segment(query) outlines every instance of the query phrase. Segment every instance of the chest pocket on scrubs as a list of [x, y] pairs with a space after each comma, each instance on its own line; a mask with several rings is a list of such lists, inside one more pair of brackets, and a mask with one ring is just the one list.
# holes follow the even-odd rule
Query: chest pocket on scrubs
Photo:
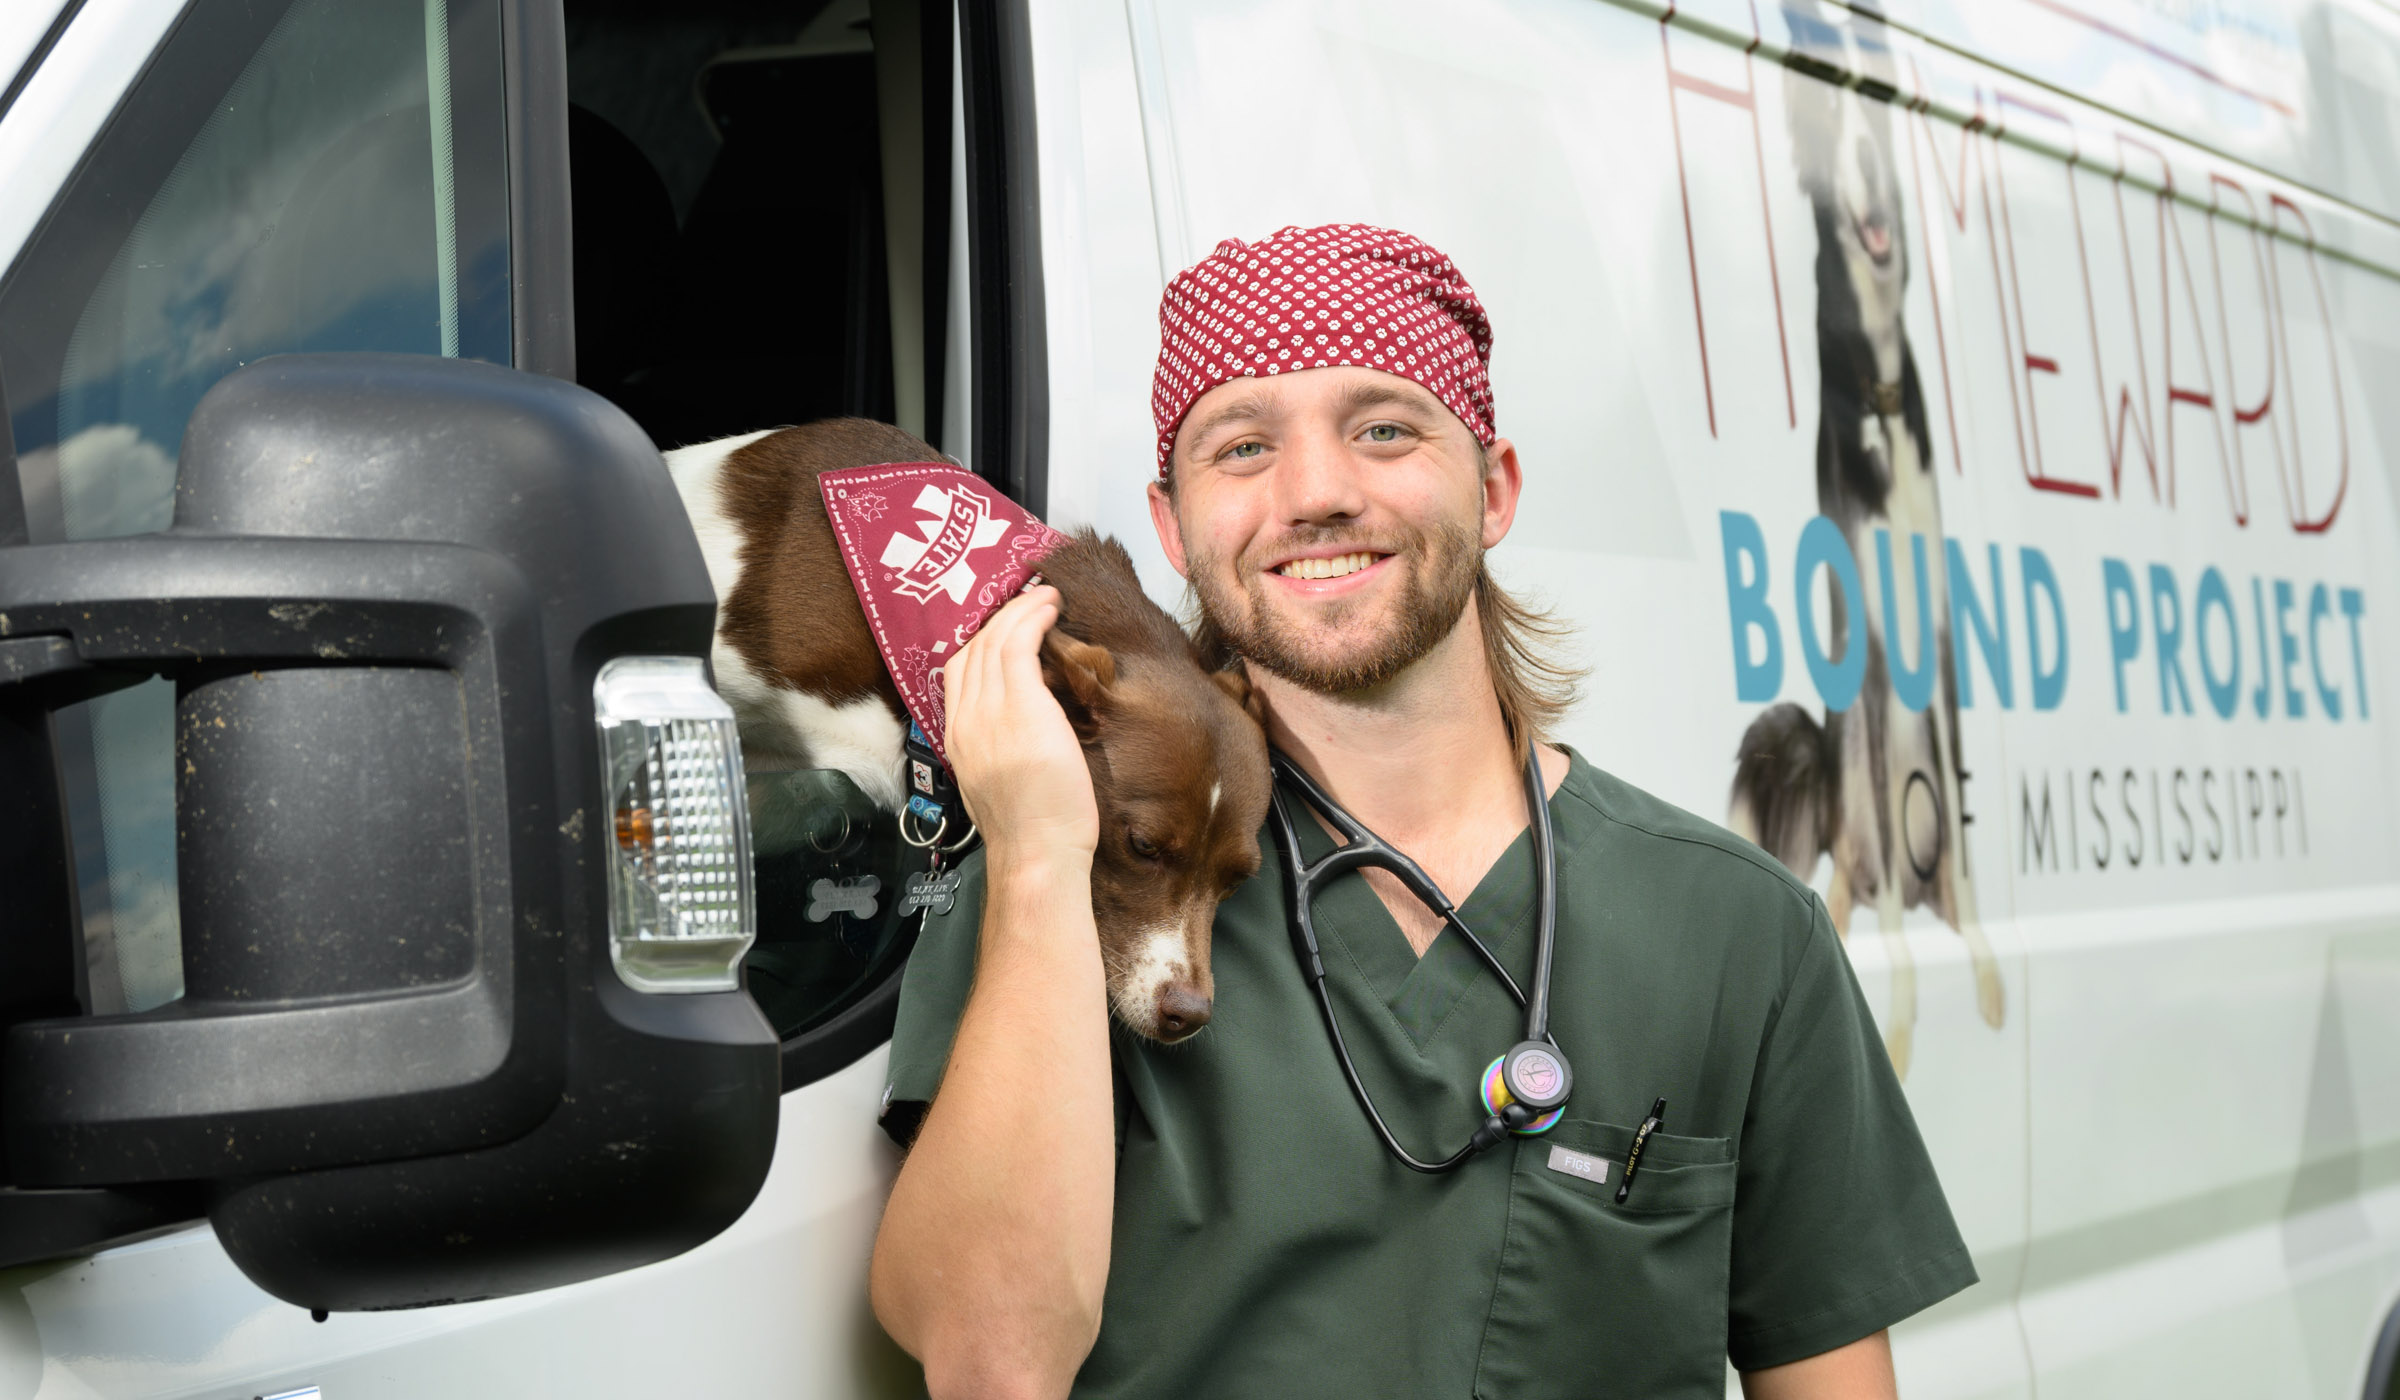
[[[1731, 1229], [1736, 1171], [1730, 1141], [1652, 1133], [1624, 1206], [1614, 1201], [1632, 1128], [1572, 1119], [1516, 1144], [1504, 1247], [1478, 1364], [1476, 1395], [1484, 1400], [1544, 1400], [1552, 1396], [1722, 1397], [1724, 1385]], [[1604, 1181], [1552, 1167], [1554, 1148], [1580, 1155], [1561, 1164], [1590, 1172], [1592, 1158], [1606, 1164]]]

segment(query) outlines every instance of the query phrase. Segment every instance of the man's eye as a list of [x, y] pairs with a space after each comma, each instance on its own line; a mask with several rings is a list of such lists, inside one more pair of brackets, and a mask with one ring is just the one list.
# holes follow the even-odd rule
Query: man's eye
[[1251, 460], [1264, 453], [1264, 444], [1254, 441], [1238, 443], [1228, 450], [1226, 455], [1238, 460]]
[[1402, 430], [1395, 424], [1376, 424], [1365, 430], [1368, 441], [1380, 444], [1394, 443], [1400, 440]]

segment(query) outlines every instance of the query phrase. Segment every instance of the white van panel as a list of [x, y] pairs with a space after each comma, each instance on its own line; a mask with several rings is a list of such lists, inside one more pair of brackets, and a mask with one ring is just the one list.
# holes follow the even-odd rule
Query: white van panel
[[[70, 1262], [15, 1272], [0, 1293], [0, 1393], [38, 1400], [223, 1400], [316, 1385], [335, 1400], [421, 1400], [436, 1396], [574, 1400], [603, 1396], [760, 1395], [812, 1400], [922, 1393], [915, 1369], [873, 1323], [864, 1289], [867, 1256], [898, 1154], [875, 1128], [887, 1058], [880, 1049], [843, 1071], [784, 1096], [775, 1162], [757, 1200], [728, 1232], [675, 1259], [571, 1287], [490, 1302], [399, 1312], [332, 1315], [323, 1323], [260, 1292], [232, 1266], [206, 1225]], [[39, 1385], [10, 1386], [17, 1367], [39, 1364]]]
[[[1833, 106], [1862, 102], [1783, 66], [1792, 47], [1892, 84], [1897, 101], [1842, 109], [1842, 122], [1885, 121], [1907, 272], [1900, 317], [1914, 359], [1939, 512], [1885, 523], [1903, 541], [1958, 544], [1977, 606], [2006, 611], [2006, 648], [1951, 635], [1974, 689], [1958, 710], [1969, 886], [2002, 997], [1988, 1025], [1967, 940], [1928, 907], [1855, 910], [1848, 946], [1864, 991], [1907, 1063], [1907, 1088], [1984, 1281], [1894, 1335], [1907, 1394], [2352, 1395], [2400, 1274], [2400, 817], [2394, 813], [2400, 668], [2384, 629], [2399, 601], [2400, 227], [2220, 154], [2250, 138], [2189, 121], [2189, 143], [1895, 30], [1869, 34], [1837, 6], [1714, 3], [1679, 6], [1399, 0], [1125, 0], [1140, 113], [1096, 114], [1094, 84], [1059, 90], [1119, 42], [1100, 6], [1062, 7], [1037, 43], [1054, 390], [1052, 514], [1119, 534], [1162, 600], [1179, 597], [1139, 503], [1151, 466], [1147, 390], [1159, 286], [1221, 238], [1335, 220], [1405, 227], [1453, 254], [1493, 311], [1499, 426], [1524, 452], [1527, 496], [1495, 569], [1576, 621], [1595, 672], [1565, 737], [1601, 764], [1697, 812], [1723, 818], [1737, 740], [1771, 700], [1825, 712], [1792, 598], [1799, 533], [1822, 509], [1813, 463], [1831, 386], [1820, 365], [1817, 209], [1803, 188], [1788, 83]], [[2048, 562], [2070, 649], [2059, 693], [2035, 695], [2024, 549]], [[2110, 83], [2173, 104], [2190, 71], [2097, 30]], [[1136, 182], [1147, 185], [1160, 273], [1138, 288], [1129, 249], [1103, 279], [1091, 251], [1133, 233]], [[1739, 667], [1728, 635], [1755, 603], [1770, 612], [1781, 676], [1762, 689], [1754, 625]], [[2334, 153], [2315, 133], [2291, 158], [2314, 171], [2381, 170], [2377, 151]], [[1741, 600], [1727, 570], [1751, 564], [1729, 512], [1759, 531], [1764, 590]], [[2310, 112], [2349, 130], [2358, 94], [2320, 84]], [[1868, 611], [1879, 611], [1872, 534], [1854, 548]], [[2044, 0], [1976, 6], [1978, 31], [2040, 8]], [[2260, 4], [2323, 26], [2359, 7]], [[1085, 342], [1126, 347], [1119, 365], [1062, 359]], [[1898, 6], [1903, 19], [1949, 24], [1970, 7]], [[1894, 615], [1913, 614], [1903, 545]], [[2057, 645], [2043, 594], [2043, 662]]]
[[[0, 270], [10, 264], [122, 97], [184, 7], [185, 0], [87, 0], [0, 121], [0, 189], [9, 193], [0, 203]], [[64, 0], [33, 0], [29, 11], [43, 15], [24, 40], [28, 52], [53, 19]], [[0, 19], [0, 73], [13, 70], [6, 44], [14, 39], [18, 18]]]

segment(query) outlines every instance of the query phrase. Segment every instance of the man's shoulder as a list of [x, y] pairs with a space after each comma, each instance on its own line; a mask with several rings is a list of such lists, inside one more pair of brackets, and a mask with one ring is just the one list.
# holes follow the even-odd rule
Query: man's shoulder
[[1604, 770], [1570, 748], [1570, 770], [1557, 795], [1582, 804], [1599, 826], [1642, 848], [1639, 863], [1668, 879], [1698, 882], [1693, 887], [1779, 907], [1797, 916], [1803, 928], [1814, 916], [1815, 895], [1808, 885], [1763, 849], [1717, 823], [1690, 812]]

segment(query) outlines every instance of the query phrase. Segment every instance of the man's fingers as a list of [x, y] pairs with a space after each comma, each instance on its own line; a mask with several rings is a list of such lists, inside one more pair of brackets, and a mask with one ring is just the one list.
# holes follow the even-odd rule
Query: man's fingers
[[1042, 587], [1026, 591], [995, 614], [969, 646], [981, 645], [978, 663], [985, 668], [982, 679], [988, 684], [1003, 687], [1025, 683], [1025, 666], [1033, 662], [1043, 639], [1059, 615], [1056, 590]]
[[1058, 617], [1058, 593], [1052, 587], [1036, 586], [1005, 603], [942, 668], [947, 727], [954, 731], [963, 718], [977, 716], [986, 705], [1006, 705], [1011, 688], [1029, 683], [1040, 687], [1037, 656], [1041, 640]]

